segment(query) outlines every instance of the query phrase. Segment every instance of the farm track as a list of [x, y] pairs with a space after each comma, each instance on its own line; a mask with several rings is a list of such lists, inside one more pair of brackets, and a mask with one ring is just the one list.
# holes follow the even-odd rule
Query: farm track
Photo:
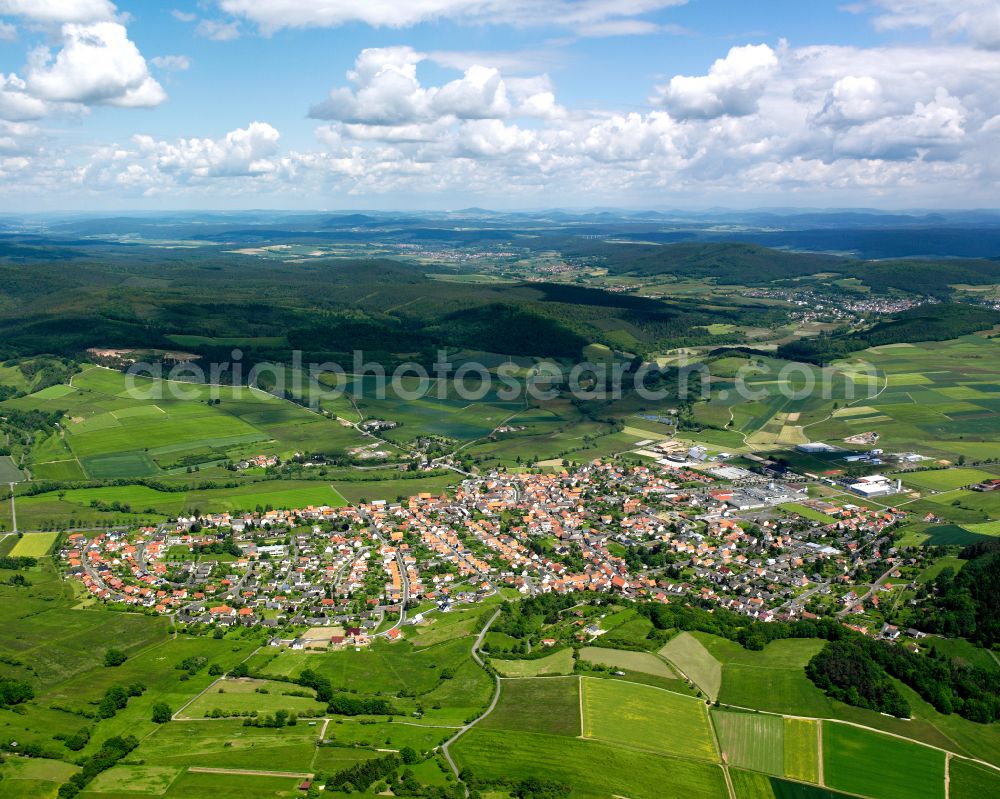
[[257, 770], [248, 770], [206, 767], [188, 767], [188, 772], [215, 774], [222, 774], [246, 776], [254, 776], [287, 778], [298, 779], [310, 779], [314, 774], [306, 772], [292, 772]]
[[823, 743], [822, 722], [817, 722], [817, 740], [818, 762], [818, 784], [825, 787], [824, 758]]
[[[500, 698], [500, 678], [494, 674], [495, 688], [491, 703], [481, 715], [458, 730], [455, 735], [450, 738], [441, 745], [441, 751], [457, 779], [461, 782], [460, 773], [450, 753], [450, 746], [471, 728], [488, 716], [495, 708]], [[471, 654], [476, 664], [485, 669], [485, 665], [479, 655], [478, 651], [490, 627], [500, 613], [499, 607], [494, 614], [484, 626], [473, 645], [471, 650]], [[462, 782], [466, 797], [470, 795], [468, 787]]]
[[[224, 675], [211, 683], [203, 690], [196, 695], [183, 705], [173, 714], [172, 719], [176, 721], [182, 720], [186, 721], [195, 720], [199, 720], [186, 717], [181, 717], [182, 712], [205, 694], [214, 686], [226, 679]], [[257, 647], [246, 656], [240, 663], [244, 663], [259, 652], [262, 647]]]

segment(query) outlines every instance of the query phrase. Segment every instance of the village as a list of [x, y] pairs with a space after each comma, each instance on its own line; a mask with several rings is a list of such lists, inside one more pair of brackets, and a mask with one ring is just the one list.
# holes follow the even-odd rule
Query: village
[[[761, 621], [864, 612], [878, 606], [878, 592], [903, 562], [891, 556], [891, 529], [905, 518], [904, 513], [810, 499], [803, 485], [763, 478], [741, 469], [713, 466], [710, 471], [600, 461], [552, 474], [495, 472], [464, 481], [452, 496], [422, 493], [402, 502], [375, 501], [348, 507], [310, 507], [239, 514], [211, 514], [152, 527], [69, 534], [61, 553], [68, 574], [95, 600], [173, 616], [177, 623], [272, 628], [277, 642], [295, 648], [365, 646], [376, 636], [396, 640], [406, 624], [419, 623], [426, 612], [447, 612], [454, 604], [478, 602], [502, 589], [523, 596], [545, 593], [596, 592], [659, 602], [691, 600], [732, 610]], [[826, 524], [777, 507], [793, 501], [808, 515], [830, 519]], [[876, 581], [858, 585], [853, 575], [866, 573], [878, 571]]]

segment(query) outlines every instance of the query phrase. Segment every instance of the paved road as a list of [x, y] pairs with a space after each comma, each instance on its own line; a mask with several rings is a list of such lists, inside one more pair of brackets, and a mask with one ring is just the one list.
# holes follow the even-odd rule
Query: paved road
[[12, 521], [12, 533], [18, 533], [17, 523], [15, 501], [14, 491], [15, 487], [15, 483], [9, 483], [11, 494], [10, 498]]
[[[459, 771], [451, 756], [449, 749], [453, 743], [472, 727], [493, 711], [499, 699], [500, 693], [500, 678], [494, 674], [495, 686], [494, 694], [490, 704], [480, 716], [462, 727], [447, 741], [440, 747], [445, 758], [455, 775], [459, 779]], [[479, 649], [490, 627], [500, 613], [499, 607], [483, 628], [473, 645], [471, 652], [473, 658], [480, 667], [486, 667], [479, 655]], [[466, 796], [470, 796], [468, 788], [463, 784]]]
[[863, 608], [865, 603], [878, 589], [882, 582], [888, 578], [892, 572], [899, 568], [894, 565], [879, 577], [875, 582], [871, 584], [868, 591], [862, 596], [858, 598], [855, 602], [840, 610], [837, 614], [838, 618], [846, 615], [855, 608]]

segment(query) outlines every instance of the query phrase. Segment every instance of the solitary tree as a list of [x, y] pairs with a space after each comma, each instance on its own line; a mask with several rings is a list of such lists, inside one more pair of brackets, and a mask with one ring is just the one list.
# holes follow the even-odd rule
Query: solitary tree
[[152, 721], [158, 724], [162, 724], [170, 721], [173, 715], [170, 707], [164, 702], [156, 702], [152, 708]]
[[127, 660], [127, 656], [123, 651], [114, 648], [106, 650], [104, 661], [105, 667], [116, 667], [122, 665]]

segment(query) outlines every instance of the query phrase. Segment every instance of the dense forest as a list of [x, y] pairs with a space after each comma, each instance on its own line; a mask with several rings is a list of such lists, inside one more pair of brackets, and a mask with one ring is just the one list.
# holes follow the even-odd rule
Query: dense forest
[[[439, 348], [515, 356], [578, 358], [583, 347], [592, 342], [644, 356], [683, 346], [742, 343], [740, 336], [707, 332], [710, 325], [774, 326], [782, 317], [772, 304], [750, 298], [705, 300], [680, 294], [657, 299], [563, 282], [500, 282], [434, 279], [443, 266], [387, 257], [286, 260], [258, 258], [233, 247], [291, 242], [357, 241], [381, 245], [388, 241], [421, 242], [421, 246], [480, 246], [520, 252], [559, 253], [567, 263], [588, 271], [599, 267], [620, 278], [662, 276], [714, 284], [797, 287], [800, 279], [822, 274], [854, 277], [876, 292], [888, 291], [948, 298], [955, 283], [979, 285], [1000, 280], [1000, 262], [980, 259], [866, 262], [832, 255], [774, 250], [749, 242], [623, 242], [612, 237], [616, 225], [627, 230], [629, 222], [611, 222], [566, 232], [523, 233], [516, 225], [481, 229], [432, 227], [410, 220], [348, 215], [341, 217], [302, 217], [297, 226], [243, 226], [175, 220], [160, 227], [143, 220], [95, 220], [63, 224], [66, 237], [8, 236], [0, 257], [0, 361], [44, 353], [72, 357], [90, 347], [183, 349], [215, 362], [227, 361], [237, 340], [248, 364], [288, 360], [292, 350], [302, 350], [307, 361], [338, 360], [360, 348], [389, 364], [412, 360], [430, 363]], [[908, 326], [906, 317], [893, 326], [848, 336], [815, 339], [788, 345], [787, 356], [819, 361], [873, 343], [913, 339], [927, 319]], [[168, 249], [89, 238], [129, 230], [161, 235], [166, 230], [219, 245]], [[954, 314], [932, 337], [945, 337], [987, 321], [970, 317], [985, 310], [967, 305], [963, 324]], [[475, 266], [461, 266], [457, 274], [475, 274]]]
[[959, 555], [969, 562], [957, 573], [950, 567], [943, 570], [925, 590], [929, 595], [922, 607], [919, 625], [924, 631], [938, 633], [950, 637], [962, 637], [967, 638], [987, 648], [1000, 644], [1000, 540], [975, 544], [966, 548]]

